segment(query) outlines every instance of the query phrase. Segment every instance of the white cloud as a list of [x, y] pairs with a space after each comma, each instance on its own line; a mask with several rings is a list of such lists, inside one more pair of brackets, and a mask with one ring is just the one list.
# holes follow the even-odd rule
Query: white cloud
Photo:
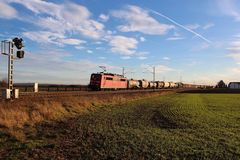
[[230, 57], [238, 63], [240, 63], [240, 40], [238, 37], [237, 39], [231, 42], [230, 47], [229, 47], [226, 49], [230, 52], [226, 55], [229, 57]]
[[162, 35], [166, 34], [169, 30], [173, 29], [174, 27], [175, 26], [171, 25], [160, 23], [152, 17], [149, 15], [148, 11], [141, 8], [137, 6], [129, 5], [125, 8], [126, 9], [114, 11], [110, 14], [113, 16], [124, 20], [127, 24], [122, 25], [118, 26], [118, 29], [123, 32], [141, 32], [145, 34], [154, 35]]
[[156, 65], [156, 70], [155, 68], [156, 72], [157, 73], [162, 73], [174, 71], [174, 69], [164, 65]]
[[129, 56], [124, 56], [120, 58], [126, 60], [128, 59], [131, 59], [131, 57]]
[[89, 10], [84, 6], [74, 3], [57, 4], [50, 2], [46, 1], [34, 0], [30, 1], [26, 0], [11, 0], [8, 2], [12, 2], [17, 3], [22, 5], [34, 13], [36, 13], [32, 15], [33, 20], [31, 22], [37, 25], [43, 29], [47, 29], [47, 31], [58, 32], [65, 34], [70, 33], [80, 34], [89, 38], [98, 39], [100, 39], [104, 34], [104, 25], [92, 19], [91, 18], [91, 14]]
[[100, 59], [105, 60], [107, 58], [105, 57], [97, 57]]
[[168, 38], [165, 40], [173, 41], [185, 39], [186, 38], [182, 37], [173, 36]]
[[61, 39], [58, 41], [64, 43], [62, 44], [75, 45], [80, 45], [87, 42], [85, 42], [85, 41], [77, 39], [69, 38], [64, 38], [66, 39]]
[[144, 60], [148, 58], [147, 55], [150, 53], [148, 52], [136, 52], [134, 55], [137, 59], [142, 60]]
[[227, 48], [228, 52], [228, 54], [226, 56], [231, 58], [236, 62], [235, 67], [229, 68], [227, 72], [226, 71], [227, 75], [225, 75], [225, 79], [229, 81], [239, 81], [240, 77], [238, 76], [240, 72], [240, 66], [239, 68], [240, 60], [240, 39], [237, 35], [235, 40], [234, 40], [230, 43], [230, 47]]
[[238, 64], [240, 63], [240, 53], [231, 53], [226, 56], [229, 57], [233, 59], [235, 62], [236, 60], [237, 65]]
[[170, 58], [168, 57], [163, 57], [163, 60], [170, 60]]
[[94, 49], [99, 50], [105, 50], [105, 48], [103, 47], [97, 47]]
[[87, 53], [91, 53], [90, 54], [94, 52], [91, 50], [87, 50]]
[[229, 16], [233, 17], [236, 21], [240, 21], [240, 11], [237, 6], [239, 5], [236, 5], [240, 3], [236, 3], [240, 1], [232, 0], [220, 0], [222, 1], [216, 0], [216, 2], [218, 6], [222, 12], [224, 14], [228, 16]]
[[140, 56], [145, 56], [149, 54], [149, 52], [138, 52], [136, 53], [135, 54], [135, 55]]
[[121, 55], [129, 56], [134, 54], [136, 51], [138, 42], [135, 38], [131, 38], [123, 36], [114, 36], [110, 39], [109, 44], [111, 47], [111, 51], [115, 53], [117, 53]]
[[174, 71], [174, 69], [164, 65], [156, 65], [152, 66], [154, 65], [142, 64], [141, 67], [143, 69], [148, 70], [146, 71], [152, 72], [153, 71], [153, 67], [155, 67], [155, 73], [165, 73], [169, 72]]
[[215, 26], [215, 24], [213, 23], [207, 23], [207, 24], [200, 26], [202, 25], [196, 24], [192, 24], [186, 25], [186, 27], [192, 30], [199, 29], [200, 28], [206, 30], [210, 28]]
[[77, 39], [71, 38], [65, 38], [65, 36], [64, 35], [60, 33], [56, 33], [45, 31], [41, 31], [37, 32], [38, 31], [34, 32], [23, 32], [23, 36], [24, 36], [32, 40], [33, 41], [40, 43], [46, 43], [44, 44], [50, 43], [59, 45], [63, 46], [64, 45], [75, 45], [79, 47], [79, 45], [86, 43], [85, 41]]
[[205, 30], [206, 30], [215, 26], [215, 24], [213, 23], [209, 23], [203, 26], [204, 31]]
[[186, 25], [186, 27], [192, 30], [194, 30], [200, 28], [200, 25], [198, 24], [188, 24], [190, 25]]
[[102, 44], [102, 42], [101, 41], [97, 41], [97, 42], [94, 43], [96, 44]]
[[110, 35], [117, 33], [114, 31], [107, 30], [107, 34]]
[[58, 33], [54, 33], [46, 31], [34, 31], [32, 32], [23, 32], [23, 36], [27, 37], [28, 38], [33, 41], [41, 43], [47, 43], [60, 44], [55, 40], [64, 38], [64, 35]]
[[[14, 78], [15, 82], [28, 82], [51, 83], [55, 83], [62, 84], [60, 83], [69, 84], [88, 84], [89, 82], [90, 74], [99, 70], [97, 66], [106, 66], [108, 70], [115, 72], [119, 70], [120, 67], [101, 62], [91, 61], [86, 59], [76, 60], [65, 60], [69, 57], [73, 56], [73, 55], [65, 51], [59, 49], [55, 50], [48, 49], [44, 49], [34, 53], [26, 51], [26, 57], [20, 61], [16, 61], [14, 65], [15, 65], [15, 76]], [[1, 77], [5, 77], [3, 76], [8, 74], [6, 73], [1, 73]], [[2, 70], [7, 71], [7, 67]], [[2, 64], [3, 57], [0, 61]], [[6, 66], [8, 65], [3, 65]]]
[[231, 70], [233, 73], [240, 74], [240, 68], [232, 68]]
[[143, 42], [147, 40], [143, 37], [140, 37], [140, 41]]
[[186, 65], [191, 67], [199, 65], [202, 65], [202, 62], [198, 60], [191, 59], [187, 64], [186, 62]]
[[40, 0], [30, 0], [32, 1], [26, 0], [9, 0], [8, 2], [10, 3], [15, 2], [13, 3], [18, 3], [24, 6], [31, 11], [36, 14], [47, 13], [53, 16], [54, 15], [60, 10], [61, 6], [53, 3], [51, 2], [44, 1]]
[[148, 58], [145, 56], [140, 56], [136, 58], [139, 58], [137, 59], [144, 60]]
[[17, 16], [17, 12], [13, 7], [8, 4], [4, 2], [0, 2], [0, 18], [10, 19], [12, 18], [16, 18]]
[[173, 36], [167, 38], [166, 40], [171, 41], [173, 41], [185, 39], [185, 38], [180, 35], [179, 33], [175, 32], [174, 32]]
[[227, 55], [229, 57], [230, 57], [236, 61], [238, 62], [236, 63], [240, 63], [240, 53], [232, 53]]
[[210, 46], [210, 44], [206, 43], [202, 43], [200, 44], [192, 47], [194, 48], [190, 49], [190, 51], [195, 52], [201, 51], [209, 48]]
[[109, 17], [109, 16], [104, 14], [100, 14], [100, 16], [99, 17], [102, 22], [104, 22], [108, 21]]
[[[22, 35], [27, 38], [33, 41], [40, 43], [49, 44], [53, 44], [61, 46], [68, 45], [73, 45], [77, 49], [84, 49], [83, 44], [88, 42], [73, 37], [85, 36], [97, 40], [96, 43], [99, 44], [105, 41], [109, 43], [112, 52], [115, 53], [126, 56], [132, 56], [136, 54], [137, 47], [138, 43], [139, 43], [137, 39], [118, 35], [118, 36], [113, 35], [114, 33], [109, 30], [105, 30], [105, 26], [101, 23], [91, 18], [91, 13], [86, 7], [72, 2], [64, 3], [55, 3], [47, 1], [35, 0], [30, 1], [26, 0], [9, 0], [8, 4], [15, 3], [19, 4], [34, 13], [29, 15], [29, 23], [33, 23], [39, 27], [35, 30], [22, 32]], [[142, 23], [149, 22], [145, 29], [149, 28], [149, 25], [162, 34], [168, 30], [164, 27], [170, 28], [174, 27], [158, 23], [155, 19], [154, 19], [148, 15], [147, 11], [135, 6], [128, 6], [129, 11], [133, 12], [138, 12], [142, 11], [145, 19]], [[102, 14], [98, 17], [102, 20], [106, 20], [109, 18], [108, 15]], [[145, 37], [140, 37], [140, 41], [145, 41]], [[137, 23], [141, 21], [136, 21]]]
[[52, 17], [40, 17], [38, 18], [37, 19], [37, 20], [33, 22], [35, 24], [39, 26], [43, 29], [53, 32], [56, 32], [64, 34], [66, 30], [67, 26], [68, 27], [66, 23], [62, 21], [60, 21]]
[[76, 49], [81, 50], [85, 49], [85, 47], [81, 46], [75, 46]]

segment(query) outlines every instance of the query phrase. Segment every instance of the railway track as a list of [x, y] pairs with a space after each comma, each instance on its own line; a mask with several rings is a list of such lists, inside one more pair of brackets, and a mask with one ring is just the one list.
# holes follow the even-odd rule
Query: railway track
[[[175, 91], [180, 89], [146, 89], [144, 90], [126, 90], [108, 91], [72, 91], [54, 92], [40, 92], [36, 93], [30, 92], [20, 92], [19, 99], [29, 99], [48, 98], [48, 99], [62, 97], [76, 97], [92, 95], [99, 95], [124, 94], [129, 94], [145, 92], [158, 92]], [[1, 97], [0, 97], [1, 100], [3, 98]]]

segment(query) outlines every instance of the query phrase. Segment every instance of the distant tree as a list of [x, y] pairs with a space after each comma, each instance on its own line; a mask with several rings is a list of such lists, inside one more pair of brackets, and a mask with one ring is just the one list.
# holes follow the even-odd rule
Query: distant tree
[[0, 86], [3, 87], [7, 87], [7, 79], [2, 79], [0, 82]]
[[227, 88], [227, 86], [223, 80], [221, 80], [217, 83], [216, 88]]

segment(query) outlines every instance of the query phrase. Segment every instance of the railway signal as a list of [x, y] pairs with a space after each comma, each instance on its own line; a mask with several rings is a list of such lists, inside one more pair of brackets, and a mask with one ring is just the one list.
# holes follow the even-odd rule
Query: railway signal
[[11, 99], [20, 97], [19, 96], [19, 90], [13, 88], [13, 65], [14, 59], [17, 59], [14, 56], [14, 51], [16, 51], [16, 57], [19, 59], [24, 58], [24, 51], [21, 49], [24, 47], [22, 38], [17, 38], [17, 37], [11, 40], [7, 40], [1, 41], [1, 54], [8, 56], [8, 88], [4, 90], [3, 91], [3, 96], [7, 99]]
[[23, 44], [22, 40], [23, 42], [22, 38], [17, 38], [17, 37], [12, 40], [13, 41], [15, 46], [16, 46], [17, 49], [22, 49], [23, 48]]

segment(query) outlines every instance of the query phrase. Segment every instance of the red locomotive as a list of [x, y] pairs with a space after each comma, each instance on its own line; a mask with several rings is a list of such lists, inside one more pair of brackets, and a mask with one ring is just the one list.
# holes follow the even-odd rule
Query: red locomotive
[[126, 89], [128, 84], [127, 78], [126, 78], [121, 75], [109, 73], [105, 73], [101, 72], [102, 73], [94, 73], [92, 74], [90, 79], [90, 83], [89, 87], [94, 90], [112, 89]]

